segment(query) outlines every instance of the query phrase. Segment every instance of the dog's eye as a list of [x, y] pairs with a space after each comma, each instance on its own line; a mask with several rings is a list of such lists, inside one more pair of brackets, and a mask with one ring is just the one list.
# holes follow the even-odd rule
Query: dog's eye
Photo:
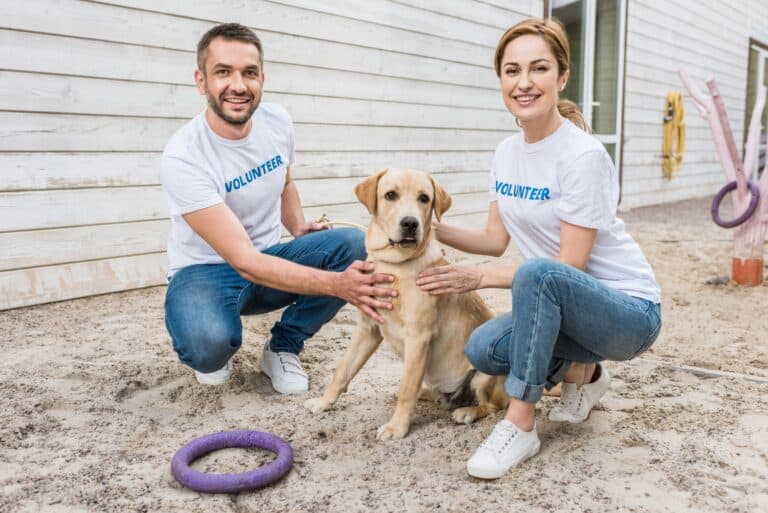
[[398, 199], [398, 194], [394, 191], [387, 191], [389, 192], [385, 193], [384, 198], [389, 201], [394, 201]]
[[418, 197], [418, 201], [424, 203], [429, 203], [430, 201], [430, 197], [425, 194], [420, 194]]

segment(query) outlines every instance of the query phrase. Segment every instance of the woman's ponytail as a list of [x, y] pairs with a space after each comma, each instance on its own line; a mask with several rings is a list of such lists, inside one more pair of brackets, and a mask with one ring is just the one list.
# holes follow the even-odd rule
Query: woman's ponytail
[[588, 133], [592, 133], [591, 128], [586, 121], [583, 115], [580, 111], [578, 107], [573, 101], [565, 99], [558, 100], [557, 106], [559, 113], [564, 117], [583, 130]]

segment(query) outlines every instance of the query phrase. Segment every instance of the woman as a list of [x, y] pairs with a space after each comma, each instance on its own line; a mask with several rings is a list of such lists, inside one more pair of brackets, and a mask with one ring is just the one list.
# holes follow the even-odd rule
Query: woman
[[522, 21], [505, 32], [496, 48], [495, 65], [505, 105], [523, 130], [498, 144], [492, 166], [490, 181], [491, 197], [487, 224], [484, 229], [470, 229], [435, 223], [435, 233], [439, 241], [463, 251], [500, 257], [512, 238], [526, 261], [516, 269], [501, 265], [468, 266], [451, 265], [425, 270], [416, 283], [431, 294], [460, 293], [482, 288], [512, 288], [512, 311], [480, 326], [471, 335], [464, 352], [476, 368], [491, 375], [506, 375], [505, 387], [511, 398], [506, 414], [466, 464], [470, 475], [493, 480], [537, 453], [540, 446], [535, 423], [535, 406], [544, 389], [563, 381], [560, 402], [550, 411], [550, 421], [582, 422], [609, 386], [609, 375], [599, 361], [630, 359], [649, 348], [658, 335], [660, 324], [660, 293], [649, 264], [616, 215], [619, 192], [617, 173], [604, 147], [591, 135], [574, 103], [557, 99], [569, 77], [569, 46], [562, 24], [550, 19]]

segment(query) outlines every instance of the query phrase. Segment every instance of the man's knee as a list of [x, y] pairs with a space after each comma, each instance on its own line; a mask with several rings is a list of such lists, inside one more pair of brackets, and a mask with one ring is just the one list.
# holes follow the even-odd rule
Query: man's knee
[[367, 257], [364, 240], [365, 234], [361, 230], [354, 228], [337, 228], [329, 231], [329, 235], [332, 239], [335, 249], [334, 253], [335, 259], [334, 266], [340, 270], [344, 269], [357, 260], [365, 260]]
[[174, 349], [182, 362], [195, 370], [205, 373], [214, 371], [223, 367], [236, 351], [240, 348], [242, 341], [241, 332], [223, 323], [208, 323], [204, 325], [176, 327], [171, 334]]
[[356, 260], [365, 260], [367, 257], [367, 253], [365, 247], [365, 233], [358, 229], [351, 228], [344, 231], [343, 236], [344, 243], [343, 246], [348, 250], [349, 254], [348, 259], [352, 262]]

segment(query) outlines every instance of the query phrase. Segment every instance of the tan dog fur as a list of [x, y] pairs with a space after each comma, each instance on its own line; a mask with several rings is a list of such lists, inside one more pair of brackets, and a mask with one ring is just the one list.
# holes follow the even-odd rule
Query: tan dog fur
[[[431, 296], [416, 285], [417, 275], [425, 268], [447, 264], [440, 247], [431, 234], [432, 211], [438, 220], [451, 204], [450, 196], [425, 172], [394, 168], [379, 172], [356, 186], [355, 193], [372, 215], [366, 238], [367, 257], [375, 263], [375, 272], [392, 274], [396, 278], [392, 285], [399, 293], [393, 302], [393, 310], [380, 312], [386, 323], [380, 325], [362, 313], [354, 336], [327, 389], [322, 397], [306, 401], [305, 406], [315, 413], [329, 409], [384, 339], [404, 362], [397, 403], [394, 414], [388, 422], [379, 428], [376, 438], [383, 440], [403, 438], [408, 432], [417, 398], [435, 399], [456, 393], [461, 388], [469, 388], [477, 405], [454, 409], [452, 416], [457, 423], [469, 423], [507, 406], [509, 399], [503, 388], [503, 378], [490, 376], [477, 372], [471, 375], [472, 367], [462, 349], [473, 329], [491, 318], [492, 314], [477, 293]], [[401, 224], [405, 218], [419, 220], [413, 242], [405, 241]]]

